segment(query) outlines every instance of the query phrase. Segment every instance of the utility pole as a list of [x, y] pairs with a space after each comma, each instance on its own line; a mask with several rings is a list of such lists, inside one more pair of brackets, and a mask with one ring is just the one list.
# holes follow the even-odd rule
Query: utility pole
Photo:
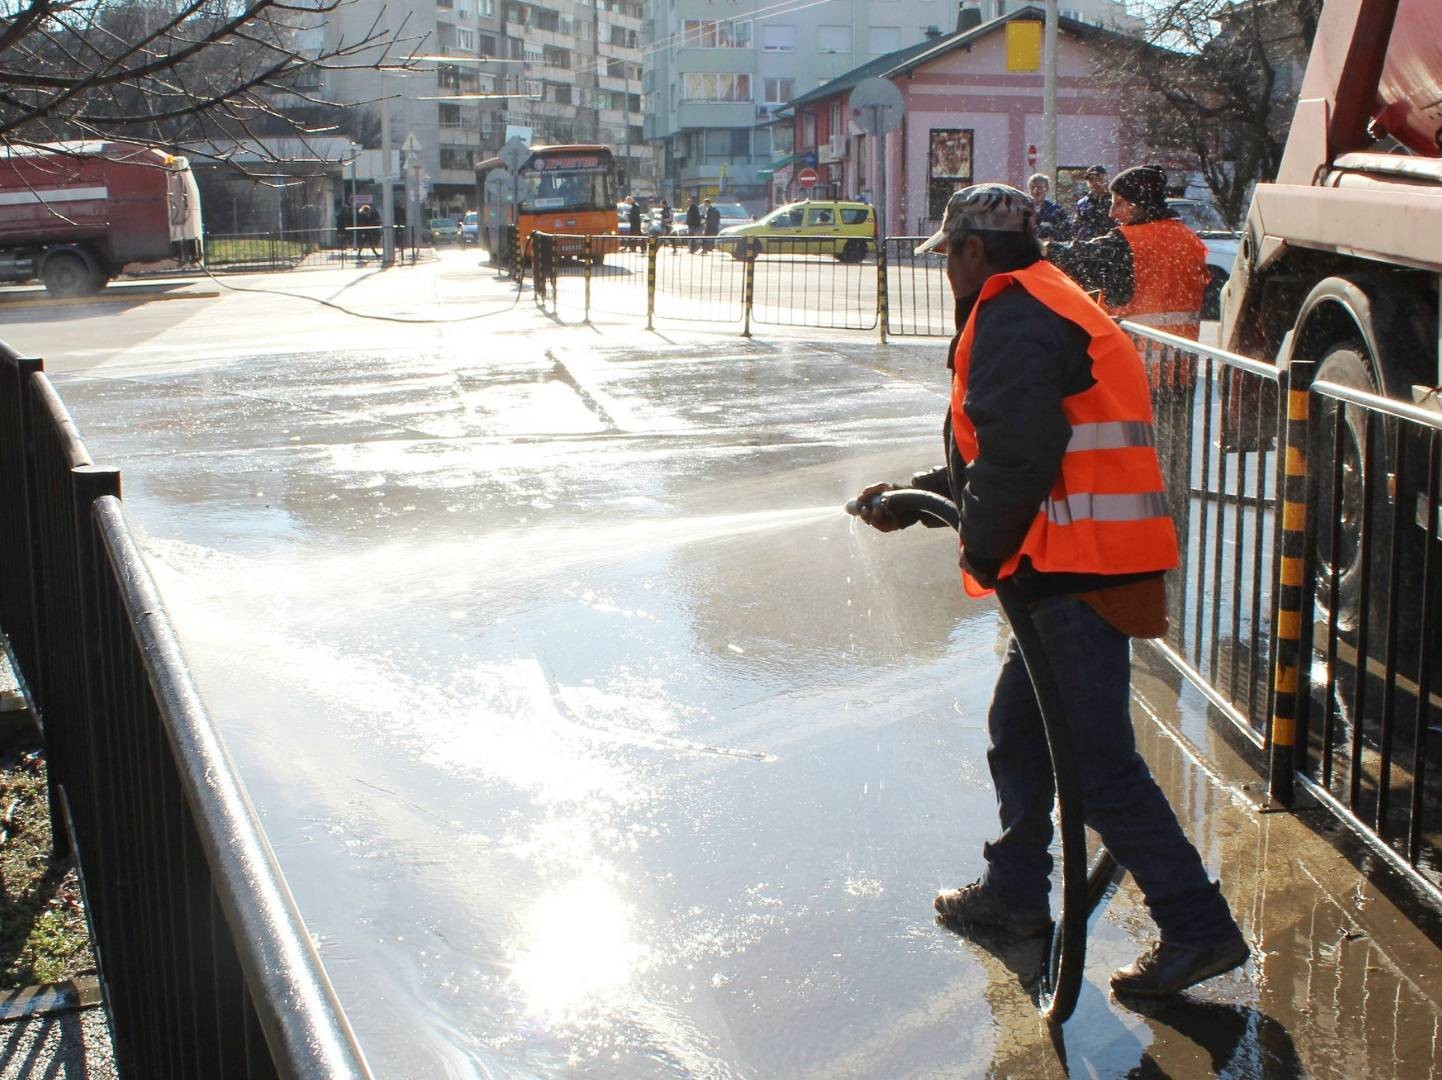
[[1048, 177], [1052, 190], [1056, 191], [1057, 149], [1057, 125], [1056, 104], [1058, 49], [1058, 0], [1046, 0], [1043, 67], [1044, 71], [1044, 114], [1043, 141], [1039, 163], [1040, 171]]
[[381, 138], [383, 159], [382, 172], [382, 267], [391, 268], [395, 262], [394, 239], [394, 200], [390, 119], [390, 103], [385, 71], [381, 71], [382, 100], [381, 105]]

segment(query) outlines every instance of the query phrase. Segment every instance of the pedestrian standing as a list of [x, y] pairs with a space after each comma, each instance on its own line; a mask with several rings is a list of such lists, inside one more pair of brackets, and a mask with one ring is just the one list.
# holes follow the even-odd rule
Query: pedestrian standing
[[1116, 227], [1097, 238], [1047, 246], [1047, 257], [1086, 289], [1102, 290], [1104, 306], [1111, 316], [1127, 319], [1193, 339], [1198, 337], [1203, 296], [1209, 280], [1204, 242], [1166, 205], [1166, 172], [1158, 165], [1142, 165], [1123, 171], [1111, 183], [1111, 216]]
[[663, 199], [661, 204], [660, 219], [660, 226], [661, 234], [668, 236], [672, 234], [674, 229], [674, 212], [668, 201]]
[[703, 244], [703, 253], [709, 253], [714, 250], [716, 242], [714, 238], [719, 234], [721, 218], [719, 210], [713, 203], [711, 199], [707, 197], [704, 201], [703, 217], [704, 221], [703, 226], [704, 234], [706, 238]]
[[627, 201], [628, 205], [627, 209], [628, 229], [631, 237], [630, 246], [639, 250], [643, 242], [641, 238], [641, 226], [642, 216], [640, 202], [632, 195], [627, 195]]
[[685, 219], [689, 241], [689, 250], [693, 254], [699, 250], [703, 222], [702, 213], [696, 197], [691, 195], [687, 208]]
[[1078, 200], [1073, 235], [1074, 239], [1085, 240], [1106, 234], [1114, 225], [1110, 215], [1110, 194], [1108, 188], [1108, 173], [1105, 167], [1099, 164], [1086, 169], [1084, 176], [1089, 191]]
[[[950, 495], [960, 510], [960, 560], [966, 592], [977, 597], [1007, 578], [1027, 602], [1058, 685], [1073, 736], [1086, 822], [1135, 881], [1160, 932], [1159, 941], [1133, 963], [1113, 973], [1110, 984], [1119, 995], [1164, 997], [1246, 963], [1250, 950], [1224, 899], [1136, 748], [1130, 716], [1130, 637], [1161, 637], [1166, 627], [1164, 572], [1178, 565], [1178, 548], [1155, 452], [1150, 395], [1140, 358], [1128, 335], [1070, 279], [1042, 257], [1033, 202], [1025, 193], [1002, 184], [983, 184], [958, 191], [949, 198], [941, 229], [916, 250], [945, 249], [949, 282], [958, 301], [958, 333], [951, 352], [952, 391], [943, 429], [947, 466], [914, 479], [913, 485]], [[939, 920], [957, 931], [1033, 936], [1048, 932], [1054, 778], [1036, 695], [1014, 636], [1009, 641], [990, 707], [988, 760], [998, 803], [1000, 834], [981, 849], [986, 869], [977, 881], [934, 898]], [[885, 533], [915, 523], [869, 501], [893, 485], [873, 483], [858, 495], [863, 521]]]
[[1050, 179], [1044, 173], [1035, 173], [1028, 179], [1028, 189], [1037, 213], [1037, 234], [1039, 239], [1065, 241], [1071, 238], [1072, 232], [1071, 225], [1065, 210], [1061, 205], [1048, 197], [1050, 186]]

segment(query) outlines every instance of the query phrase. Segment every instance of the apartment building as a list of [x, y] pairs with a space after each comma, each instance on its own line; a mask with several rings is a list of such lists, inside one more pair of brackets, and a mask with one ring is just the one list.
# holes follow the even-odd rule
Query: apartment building
[[[648, 6], [646, 57], [643, 78], [647, 137], [657, 149], [662, 194], [674, 201], [723, 193], [758, 208], [765, 206], [772, 172], [789, 159], [790, 126], [774, 122], [787, 102], [884, 55], [957, 30], [961, 8], [972, 8], [974, 23], [992, 19], [1025, 5], [1019, 0], [984, 0], [959, 4], [954, 0], [653, 0]], [[1126, 30], [1130, 18], [1123, 0], [1062, 0], [1070, 18]]]
[[[383, 105], [389, 109], [393, 148], [399, 149], [408, 135], [415, 136], [426, 187], [425, 203], [443, 212], [469, 207], [474, 201], [474, 164], [497, 153], [510, 127], [529, 128], [532, 143], [598, 142], [615, 147], [626, 186], [654, 189], [654, 156], [643, 141], [641, 116], [641, 4], [630, 0], [547, 0], [543, 4], [504, 0], [356, 0], [329, 13], [324, 29], [327, 47], [361, 39], [375, 24], [399, 35], [403, 44], [383, 57], [374, 51], [362, 60], [382, 66], [402, 64], [407, 54], [428, 58], [407, 65], [415, 70], [389, 71], [360, 68], [327, 70], [317, 90], [334, 101], [356, 104], [378, 116]], [[361, 158], [361, 182], [377, 181], [382, 170], [378, 154]], [[363, 144], [378, 147], [378, 123], [361, 124]]]

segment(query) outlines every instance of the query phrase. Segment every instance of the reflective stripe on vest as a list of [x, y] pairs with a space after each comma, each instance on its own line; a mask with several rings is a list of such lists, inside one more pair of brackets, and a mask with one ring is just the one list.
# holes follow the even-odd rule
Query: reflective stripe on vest
[[1146, 325], [1172, 329], [1181, 336], [1196, 337], [1199, 329], [1199, 315], [1206, 286], [1210, 278], [1206, 263], [1206, 245], [1192, 230], [1176, 218], [1165, 218], [1139, 224], [1118, 226], [1131, 251], [1134, 288], [1132, 298], [1127, 304], [1107, 308], [1110, 314]]
[[[1128, 336], [1073, 281], [1052, 264], [1042, 261], [1020, 270], [992, 276], [983, 286], [955, 347], [951, 409], [953, 438], [966, 461], [975, 461], [980, 452], [976, 431], [964, 409], [977, 316], [989, 300], [1013, 284], [1025, 288], [1034, 298], [1087, 333], [1093, 386], [1062, 399], [1062, 409], [1072, 432], [1051, 492], [1039, 508], [1018, 550], [1003, 562], [998, 576], [1013, 575], [1024, 556], [1041, 572], [1128, 574], [1173, 569], [1177, 564], [1177, 544], [1156, 452], [1150, 392], [1140, 356]], [[977, 597], [988, 592], [968, 574], [962, 573], [967, 592]]]
[[1049, 521], [1061, 525], [1070, 525], [1079, 520], [1088, 520], [1113, 522], [1142, 520], [1167, 515], [1169, 511], [1164, 493], [1150, 492], [1138, 494], [1076, 494], [1067, 496], [1063, 499], [1049, 498], [1042, 505]]
[[1152, 423], [1141, 421], [1111, 421], [1078, 424], [1074, 426], [1067, 448], [1067, 452], [1119, 449], [1125, 447], [1155, 447], [1155, 432]]

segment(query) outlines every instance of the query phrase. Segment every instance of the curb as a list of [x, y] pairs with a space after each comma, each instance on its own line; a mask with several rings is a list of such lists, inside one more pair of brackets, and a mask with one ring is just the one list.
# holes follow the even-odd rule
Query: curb
[[81, 297], [55, 297], [39, 296], [32, 298], [11, 299], [0, 300], [0, 310], [20, 308], [73, 306], [86, 304], [214, 298], [219, 296], [218, 290], [157, 293], [146, 291], [118, 289]]
[[98, 979], [92, 975], [84, 975], [57, 983], [36, 985], [0, 992], [0, 1023], [23, 1019], [51, 1013], [73, 1011], [97, 1006], [102, 1002]]

